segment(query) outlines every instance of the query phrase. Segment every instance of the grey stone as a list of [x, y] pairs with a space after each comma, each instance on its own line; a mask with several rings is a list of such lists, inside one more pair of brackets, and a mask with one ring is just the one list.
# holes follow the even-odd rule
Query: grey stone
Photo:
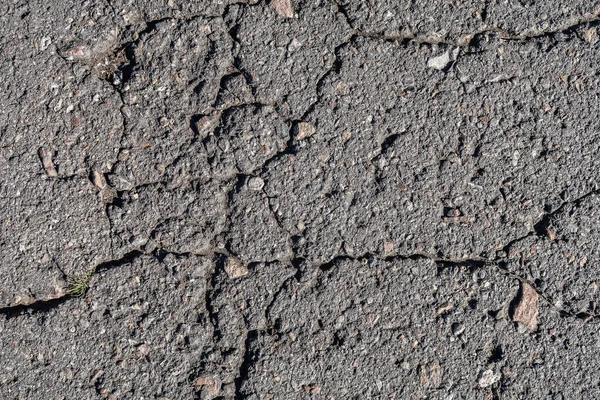
[[87, 297], [61, 304], [49, 311], [23, 315], [14, 319], [3, 319], [0, 330], [2, 341], [11, 345], [1, 347], [2, 358], [12, 360], [11, 365], [3, 365], [0, 375], [3, 383], [0, 392], [2, 398], [62, 398], [67, 395], [87, 398], [104, 397], [122, 398], [134, 396], [177, 398], [194, 398], [194, 388], [189, 385], [188, 379], [195, 376], [195, 369], [205, 353], [206, 345], [213, 335], [212, 326], [203, 322], [209, 317], [205, 305], [207, 285], [212, 269], [212, 260], [194, 257], [185, 258], [167, 257], [161, 264], [149, 255], [117, 268], [100, 272], [94, 277]]
[[249, 189], [255, 191], [261, 191], [264, 186], [264, 181], [259, 177], [253, 177], [249, 179], [247, 184]]
[[427, 67], [439, 70], [443, 70], [450, 66], [452, 62], [456, 61], [459, 51], [458, 47], [454, 49], [449, 49], [442, 54], [431, 58], [427, 61]]
[[483, 388], [486, 388], [495, 384], [502, 378], [502, 375], [490, 369], [483, 371], [480, 375], [478, 382], [479, 386]]

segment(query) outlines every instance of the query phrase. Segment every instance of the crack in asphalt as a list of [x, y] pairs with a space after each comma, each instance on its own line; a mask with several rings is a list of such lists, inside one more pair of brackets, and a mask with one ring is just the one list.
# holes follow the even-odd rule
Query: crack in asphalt
[[[382, 255], [374, 252], [369, 252], [356, 256], [344, 254], [335, 256], [326, 262], [312, 266], [326, 272], [330, 270], [338, 263], [345, 260], [356, 261], [367, 261], [371, 258], [386, 262], [392, 262], [398, 260], [429, 260], [435, 263], [441, 268], [460, 266], [471, 266], [479, 268], [487, 266], [493, 266], [503, 273], [510, 275], [523, 282], [530, 284], [538, 293], [542, 297], [547, 300], [548, 296], [538, 289], [535, 284], [524, 277], [508, 270], [501, 265], [507, 260], [507, 256], [502, 255], [491, 258], [476, 256], [456, 259], [440, 257], [425, 253], [399, 254]], [[228, 249], [213, 250], [202, 254], [198, 254], [190, 252], [177, 252], [158, 247], [149, 252], [137, 249], [128, 252], [119, 258], [102, 262], [91, 269], [94, 273], [115, 268], [130, 263], [140, 256], [153, 255], [159, 259], [164, 258], [161, 253], [179, 256], [212, 256], [215, 260], [220, 257], [237, 256]], [[562, 212], [565, 207], [571, 204], [577, 206], [586, 199], [594, 195], [600, 195], [600, 189], [595, 189], [575, 199], [564, 202], [553, 211], [544, 213], [534, 225], [533, 230], [522, 236], [512, 240], [505, 245], [497, 252], [507, 254], [511, 246], [530, 237], [538, 236], [540, 240], [547, 237], [546, 229], [553, 217]], [[47, 298], [34, 300], [20, 304], [0, 308], [0, 314], [13, 315], [29, 310], [47, 311], [74, 296], [60, 292]], [[280, 262], [290, 265], [298, 271], [297, 265], [305, 259], [293, 257], [284, 260], [258, 261], [248, 261], [246, 265]], [[549, 301], [552, 306], [572, 316], [582, 313], [578, 311], [559, 308]], [[216, 236], [220, 236], [223, 232], [219, 232]]]
[[[491, 28], [466, 35], [464, 40], [454, 41], [433, 39], [426, 34], [385, 35], [377, 32], [365, 32], [354, 27], [346, 10], [337, 1], [332, 0], [351, 29], [349, 36], [333, 48], [334, 62], [315, 82], [315, 99], [304, 111], [299, 119], [282, 119], [288, 127], [290, 135], [283, 150], [278, 151], [249, 173], [238, 173], [226, 179], [210, 178], [209, 182], [213, 180], [229, 188], [224, 209], [228, 228], [216, 233], [210, 242], [213, 246], [219, 236], [232, 230], [235, 226], [231, 220], [232, 197], [249, 178], [265, 174], [273, 163], [286, 156], [295, 155], [300, 150], [295, 145], [292, 131], [295, 124], [307, 119], [323, 99], [326, 80], [334, 73], [339, 73], [341, 66], [340, 51], [360, 38], [389, 41], [404, 45], [413, 42], [425, 45], [445, 45], [465, 48], [473, 45], [477, 38], [492, 34], [503, 40], [524, 41], [541, 38], [561, 33], [572, 33], [580, 27], [600, 22], [599, 13], [587, 15], [552, 31], [540, 30], [518, 35], [495, 28]], [[513, 245], [528, 238], [537, 236], [537, 240], [545, 240], [552, 218], [564, 211], [568, 205], [578, 205], [589, 197], [600, 193], [597, 188], [575, 199], [563, 202], [551, 212], [545, 212], [533, 225], [533, 229], [525, 235], [511, 240], [495, 253], [494, 257], [473, 256], [462, 258], [445, 258], [426, 253], [398, 254], [384, 254], [369, 252], [356, 256], [340, 254], [319, 265], [309, 265], [311, 269], [327, 273], [343, 261], [366, 262], [376, 260], [387, 262], [406, 260], [428, 260], [436, 264], [438, 270], [465, 267], [473, 270], [491, 268], [498, 273], [528, 285], [552, 308], [563, 317], [579, 319], [585, 323], [599, 318], [600, 314], [561, 307], [532, 281], [507, 268], [508, 251]], [[243, 15], [238, 15], [231, 23], [225, 21], [232, 5], [251, 6], [262, 5], [263, 1], [252, 4], [241, 2], [229, 4], [221, 16], [193, 15], [185, 18], [171, 17], [144, 22], [145, 27], [134, 34], [138, 39], [121, 44], [115, 53], [123, 52], [128, 60], [118, 67], [121, 78], [119, 84], [106, 80], [118, 94], [121, 100], [120, 110], [122, 121], [120, 146], [110, 172], [114, 172], [122, 152], [128, 149], [123, 144], [128, 128], [128, 119], [124, 88], [136, 65], [134, 50], [142, 40], [156, 31], [160, 23], [168, 21], [188, 22], [197, 18], [222, 18], [228, 26], [227, 32], [232, 40], [231, 55], [237, 72], [225, 74], [219, 77], [220, 87], [207, 113], [190, 116], [190, 128], [195, 135], [189, 141], [182, 144], [176, 157], [166, 167], [174, 166], [183, 155], [186, 145], [190, 146], [200, 139], [196, 123], [204, 116], [217, 118], [222, 123], [223, 116], [233, 108], [248, 106], [271, 107], [277, 109], [277, 105], [254, 102], [238, 104], [220, 109], [217, 104], [225, 78], [241, 73], [255, 96], [256, 86], [250, 73], [241, 67], [239, 56], [242, 45], [237, 35], [239, 20]], [[219, 292], [219, 279], [223, 273], [222, 264], [225, 257], [236, 256], [226, 243], [223, 249], [213, 248], [205, 253], [179, 252], [161, 247], [149, 251], [134, 249], [115, 259], [102, 262], [93, 267], [94, 273], [118, 268], [133, 262], [139, 257], [149, 255], [161, 260], [167, 254], [183, 257], [195, 255], [213, 258], [213, 268], [208, 277], [205, 304], [208, 320], [213, 330], [213, 338], [218, 347], [220, 332], [218, 313], [214, 305], [214, 298]], [[302, 278], [308, 267], [302, 267], [305, 260], [293, 254], [292, 258], [269, 261], [290, 264], [297, 272], [282, 282], [274, 293], [272, 298], [262, 311], [267, 325], [265, 329], [249, 329], [246, 320], [238, 356], [234, 381], [236, 399], [244, 398], [241, 385], [247, 380], [255, 358], [252, 352], [252, 345], [261, 333], [277, 328], [271, 318], [271, 310], [288, 287], [295, 282], [302, 283]], [[46, 313], [74, 298], [62, 287], [58, 292], [41, 299], [32, 299], [28, 302], [0, 308], [0, 313], [11, 319], [27, 313]], [[291, 234], [285, 228], [272, 204], [271, 199], [263, 187], [262, 193], [267, 201], [268, 208], [280, 228], [287, 233], [288, 239], [292, 243]], [[379, 153], [372, 158], [385, 153], [400, 135], [393, 134], [386, 137], [380, 144]], [[148, 235], [147, 243], [159, 225], [188, 213], [190, 202], [181, 214], [160, 219]], [[123, 192], [135, 191], [147, 186], [169, 185], [170, 181], [158, 181], [139, 184]], [[176, 186], [192, 185], [206, 179], [193, 177]], [[105, 213], [112, 231], [113, 225], [108, 211], [111, 205], [106, 204]], [[82, 175], [58, 176], [57, 180], [70, 180]], [[249, 261], [246, 265], [262, 265], [270, 262]], [[105, 0], [114, 12], [113, 4]], [[113, 237], [111, 233], [111, 251]]]
[[[491, 34], [497, 35], [502, 40], [524, 41], [573, 31], [584, 25], [600, 21], [598, 13], [584, 16], [558, 29], [550, 31], [538, 31], [517, 35], [496, 28], [492, 28], [469, 34], [463, 41], [435, 40], [424, 35], [384, 35], [379, 33], [361, 31], [353, 26], [347, 12], [337, 1], [332, 0], [352, 30], [349, 37], [335, 47], [333, 51], [335, 58], [330, 68], [321, 75], [315, 85], [316, 100], [307, 107], [299, 120], [283, 119], [290, 129], [290, 135], [284, 150], [278, 151], [249, 173], [239, 173], [225, 180], [213, 179], [231, 189], [227, 196], [226, 213], [229, 229], [233, 226], [231, 219], [231, 209], [232, 195], [251, 177], [266, 173], [271, 164], [287, 155], [294, 155], [297, 151], [291, 131], [293, 124], [306, 119], [323, 100], [323, 90], [326, 80], [331, 74], [339, 72], [341, 65], [339, 51], [361, 37], [405, 44], [412, 42], [428, 45], [470, 46], [476, 38]], [[562, 212], [569, 205], [578, 205], [591, 195], [600, 194], [600, 190], [596, 189], [572, 200], [565, 201], [553, 211], [544, 213], [534, 225], [532, 230], [525, 235], [510, 241], [492, 258], [476, 256], [457, 259], [439, 257], [424, 253], [382, 255], [378, 253], [368, 252], [358, 256], [340, 254], [326, 262], [312, 267], [326, 273], [344, 261], [368, 261], [374, 259], [386, 262], [402, 260], [428, 260], [436, 264], [439, 269], [466, 267], [473, 269], [493, 268], [496, 272], [531, 286], [545, 302], [562, 316], [586, 321], [599, 318], [599, 314], [560, 307], [533, 282], [525, 277], [511, 271], [505, 266], [508, 256], [504, 255], [511, 246], [530, 237], [536, 236], [542, 241], [547, 235], [547, 230], [552, 218]], [[136, 33], [138, 39], [123, 44], [116, 52], [124, 51], [128, 60], [118, 68], [123, 77], [120, 85], [110, 84], [121, 98], [122, 131], [119, 150], [111, 171], [116, 167], [121, 152], [128, 149], [122, 146], [128, 127], [123, 88], [129, 78], [125, 70], [135, 68], [135, 56], [132, 52], [145, 37], [153, 33], [161, 22], [174, 20], [180, 23], [207, 16], [194, 15], [187, 18], [171, 17], [145, 22], [145, 28]], [[202, 255], [213, 258], [213, 268], [208, 279], [205, 302], [209, 322], [213, 329], [215, 342], [219, 340], [219, 323], [213, 300], [218, 290], [217, 286], [223, 258], [234, 255], [227, 247], [219, 250], [214, 249]], [[46, 298], [0, 308], [0, 313], [10, 318], [31, 312], [47, 312], [65, 303], [73, 297], [63, 290]], [[235, 379], [235, 399], [244, 398], [241, 390], [243, 382], [248, 378], [253, 361], [252, 344], [263, 330], [251, 330], [245, 329]], [[149, 252], [139, 249], [130, 251], [118, 258], [99, 263], [93, 269], [94, 273], [112, 269], [131, 263], [140, 256], [152, 255], [157, 258], [164, 258], [164, 253], [179, 256], [189, 256], [196, 253], [177, 252], [159, 247]], [[295, 268], [296, 274], [286, 279], [274, 293], [272, 299], [263, 311], [266, 323], [275, 329], [270, 317], [272, 307], [276, 304], [279, 297], [293, 281], [300, 282], [304, 271], [298, 266], [305, 260], [294, 255], [289, 259], [272, 261], [289, 264]], [[233, 42], [231, 52], [234, 67], [243, 75], [254, 96], [257, 92], [251, 74], [240, 67], [238, 55], [242, 46], [237, 35], [239, 15], [227, 31]], [[217, 94], [210, 110], [219, 113], [219, 121], [231, 108], [255, 105], [260, 107], [277, 106], [253, 102], [240, 104], [218, 110], [216, 104], [222, 89]], [[397, 138], [398, 133], [385, 138], [380, 145], [380, 154], [384, 154]], [[285, 231], [284, 226], [271, 204], [269, 197], [263, 188], [262, 192], [267, 200], [269, 209], [279, 226]], [[182, 146], [193, 144], [199, 134], [195, 132], [195, 136], [188, 142], [180, 146], [179, 153], [168, 166], [175, 164], [184, 150]], [[158, 181], [145, 183], [135, 186], [127, 192], [151, 185], [165, 185], [169, 182]], [[232, 5], [253, 6], [263, 3], [251, 4], [241, 2], [228, 5], [224, 14], [219, 17], [225, 19]], [[197, 114], [190, 117], [190, 129], [194, 130], [194, 122], [207, 114]], [[148, 240], [156, 227], [174, 217], [162, 218], [150, 232]], [[187, 179], [184, 184], [192, 184], [204, 178]], [[112, 225], [106, 204], [106, 217]], [[231, 73], [219, 77], [221, 82]], [[265, 263], [252, 261], [246, 265]], [[59, 177], [59, 179], [70, 179], [73, 177]], [[217, 236], [227, 232], [217, 232]]]
[[[445, 44], [460, 47], [469, 46], [476, 37], [492, 33], [497, 34], [501, 39], [508, 40], [522, 41], [574, 31], [581, 26], [592, 23], [600, 22], [600, 11], [583, 16], [561, 28], [550, 31], [542, 30], [523, 35], [515, 35], [496, 28], [492, 28], [470, 34], [469, 42], [461, 43], [446, 41], [436, 41], [426, 40], [413, 34], [403, 35], [384, 35], [374, 32], [364, 32], [354, 27], [348, 14], [344, 7], [335, 0], [331, 0], [332, 4], [337, 8], [337, 12], [343, 16], [351, 31], [350, 35], [334, 48], [334, 61], [329, 69], [320, 76], [315, 85], [316, 100], [307, 107], [299, 120], [281, 118], [285, 123], [290, 124], [305, 120], [322, 100], [324, 82], [333, 72], [339, 72], [341, 65], [338, 52], [344, 47], [349, 45], [360, 37], [401, 43], [415, 42], [431, 45]], [[134, 69], [135, 65], [135, 55], [130, 51], [135, 49], [144, 38], [156, 31], [159, 24], [167, 21], [188, 22], [198, 18], [205, 18], [210, 19], [221, 18], [224, 24], [232, 6], [251, 7], [259, 6], [263, 2], [251, 3], [239, 1], [227, 5], [223, 14], [219, 16], [207, 16], [203, 14], [197, 14], [186, 17], [167, 17], [143, 22], [146, 26], [132, 34], [138, 38], [123, 44], [113, 53], [125, 52], [127, 59], [118, 69], [120, 71], [126, 68]], [[239, 64], [239, 58], [234, 54], [239, 52], [242, 46], [236, 32], [239, 19], [242, 15], [238, 15], [228, 28], [227, 32], [234, 44], [231, 53], [233, 60], [233, 65], [239, 72], [228, 73], [219, 77], [220, 81], [233, 74], [240, 73], [245, 77], [246, 82], [252, 90], [253, 98], [256, 93], [251, 74], [243, 70]], [[119, 151], [110, 171], [112, 173], [118, 164], [120, 153], [130, 149], [121, 145], [126, 134], [128, 117], [125, 111], [127, 106], [124, 99], [125, 93], [123, 89], [129, 77], [124, 76], [120, 84], [115, 84], [110, 81], [110, 77], [106, 79], [121, 98], [122, 132]], [[265, 172], [269, 165], [283, 156], [296, 153], [293, 144], [293, 139], [290, 135], [286, 148], [278, 152], [263, 162], [262, 165], [247, 174], [254, 176], [260, 171]], [[268, 104], [257, 102], [241, 103], [219, 110], [216, 105], [221, 92], [220, 88], [208, 110], [218, 113], [219, 119], [230, 110], [235, 108], [255, 105], [259, 107], [271, 106], [277, 108], [277, 104]], [[191, 145], [198, 139], [197, 128], [195, 123], [201, 118], [210, 114], [195, 114], [190, 117], [190, 126], [195, 136], [186, 144]], [[164, 181], [140, 183], [126, 192], [142, 186], [168, 183]], [[165, 168], [172, 166], [180, 159], [184, 144], [181, 145], [179, 153]], [[203, 178], [191, 178], [184, 183], [192, 183]], [[222, 181], [226, 184], [236, 178], [232, 178]], [[68, 60], [59, 54], [66, 62], [75, 62]], [[133, 25], [129, 25], [124, 28], [129, 29]], [[511, 76], [505, 80], [515, 78]], [[61, 179], [67, 177], [57, 177]]]
[[[43, 299], [31, 299], [22, 303], [10, 306], [0, 308], [0, 314], [3, 314], [10, 318], [24, 313], [29, 311], [40, 312], [47, 312], [56, 307], [64, 303], [68, 300], [76, 296], [69, 294], [66, 287], [59, 289], [54, 293]], [[120, 267], [131, 262], [144, 253], [138, 250], [134, 250], [125, 254], [119, 258], [102, 262], [90, 269], [94, 275], [98, 272]]]
[[561, 33], [569, 33], [583, 26], [595, 23], [600, 22], [600, 3], [594, 12], [576, 18], [555, 29], [532, 31], [522, 34], [516, 34], [496, 27], [492, 27], [475, 32], [463, 33], [460, 40], [456, 41], [433, 38], [432, 33], [418, 34], [411, 32], [407, 34], [389, 35], [383, 34], [379, 32], [369, 32], [358, 29], [352, 22], [348, 12], [343, 5], [336, 0], [330, 0], [333, 5], [337, 8], [337, 12], [343, 16], [346, 22], [352, 29], [355, 36], [363, 37], [406, 44], [412, 42], [427, 45], [446, 45], [458, 47], [469, 47], [477, 38], [492, 34], [497, 35], [500, 39], [518, 41], [524, 41], [552, 36]]
[[[399, 260], [429, 260], [437, 265], [438, 269], [467, 267], [472, 270], [492, 267], [498, 273], [528, 285], [552, 308], [558, 312], [560, 316], [578, 319], [585, 323], [599, 318], [600, 314], [590, 311], [579, 311], [558, 306], [554, 301], [527, 278], [509, 270], [504, 265], [507, 257], [497, 256], [493, 259], [478, 257], [459, 259], [447, 259], [424, 253], [417, 253], [405, 255], [399, 254], [384, 256], [374, 253], [366, 253], [359, 256], [339, 255], [327, 262], [313, 267], [326, 273], [334, 268], [339, 263], [346, 260], [360, 262], [375, 259], [387, 262], [393, 262]], [[270, 316], [271, 310], [284, 290], [294, 281], [300, 283], [303, 271], [299, 268], [305, 259], [295, 258], [288, 260], [276, 260], [290, 265], [296, 270], [295, 274], [285, 280], [273, 294], [272, 299], [263, 311], [267, 328], [250, 330], [245, 319], [243, 346], [237, 349], [238, 353], [237, 372], [233, 378], [235, 390], [235, 399], [245, 398], [241, 390], [243, 383], [248, 377], [254, 361], [253, 355], [250, 351], [252, 342], [264, 331], [271, 335], [268, 330], [277, 330]], [[218, 279], [223, 272], [222, 265], [224, 261], [231, 254], [217, 251], [207, 254], [213, 258], [213, 269], [207, 280], [205, 307], [208, 314], [208, 320], [212, 327], [214, 340], [218, 344], [221, 335], [218, 317], [212, 299], [219, 294]], [[48, 299], [37, 300], [32, 303], [0, 308], [0, 313], [9, 318], [32, 312], [47, 312], [63, 304], [74, 296], [64, 294]], [[120, 258], [100, 263], [93, 269], [94, 273], [115, 268], [132, 262], [140, 256], [151, 255], [159, 259], [164, 259], [165, 254], [173, 254], [177, 256], [190, 256], [192, 253], [170, 251], [159, 248], [149, 253], [139, 250], [131, 251]], [[594, 194], [600, 194], [600, 190], [593, 190], [573, 200], [565, 202], [555, 210], [544, 214], [534, 226], [538, 226], [562, 211], [569, 204], [577, 205]], [[535, 229], [526, 235], [511, 241], [503, 247], [504, 253], [511, 245], [533, 235], [544, 237], [545, 233]], [[247, 265], [264, 263], [249, 262]]]

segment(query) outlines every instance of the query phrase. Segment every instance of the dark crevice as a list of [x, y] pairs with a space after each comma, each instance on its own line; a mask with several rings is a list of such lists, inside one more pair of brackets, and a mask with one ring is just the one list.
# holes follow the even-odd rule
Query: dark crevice
[[[230, 37], [234, 43], [234, 47], [232, 50], [233, 61], [232, 64], [237, 71], [242, 74], [247, 84], [250, 88], [253, 96], [257, 95], [256, 94], [256, 86], [253, 82], [253, 78], [251, 74], [242, 67], [242, 61], [239, 56], [239, 51], [242, 46], [240, 40], [238, 36], [238, 32], [239, 28], [238, 23], [239, 16], [232, 22], [232, 26], [229, 27], [228, 33]], [[229, 8], [227, 8], [226, 13], [227, 15], [229, 12]]]
[[117, 81], [113, 76], [112, 83], [116, 86], [121, 87], [127, 83], [131, 78], [133, 74], [134, 69], [136, 65], [135, 52], [137, 45], [136, 43], [130, 43], [123, 48], [123, 53], [127, 61], [120, 66], [117, 70], [115, 74], [119, 74], [115, 77], [119, 80]]
[[344, 261], [356, 261], [364, 259], [367, 260], [372, 257], [370, 255], [365, 257], [365, 258], [360, 257], [356, 258], [351, 256], [345, 255], [341, 255], [343, 256], [338, 256], [323, 264], [319, 265], [319, 269], [324, 272], [327, 272], [333, 269], [336, 265], [337, 264]]
[[98, 264], [95, 269], [95, 273], [109, 270], [115, 268], [119, 267], [132, 262], [137, 258], [143, 255], [147, 255], [148, 253], [143, 252], [139, 250], [134, 250], [127, 253], [118, 259], [105, 262]]
[[[557, 35], [573, 35], [581, 39], [576, 31], [583, 26], [597, 26], [600, 22], [600, 14], [594, 13], [582, 16], [564, 26], [551, 30], [543, 30], [531, 32], [523, 34], [518, 34], [494, 27], [489, 28], [468, 34], [463, 34], [461, 38], [457, 40], [441, 39], [431, 37], [428, 33], [422, 34], [416, 34], [411, 32], [406, 34], [389, 35], [381, 32], [366, 32], [356, 27], [345, 7], [336, 0], [331, 0], [337, 9], [337, 12], [343, 16], [346, 22], [351, 28], [356, 36], [388, 41], [406, 45], [411, 42], [414, 42], [426, 45], [439, 45], [443, 44], [460, 47], [467, 47], [478, 41], [482, 37], [489, 35], [494, 35], [503, 40], [524, 41], [546, 37], [553, 37]], [[486, 20], [488, 15], [487, 1], [485, 6], [481, 13], [482, 22]]]
[[242, 362], [240, 366], [238, 375], [235, 379], [235, 400], [240, 400], [245, 398], [245, 397], [241, 390], [243, 382], [248, 379], [252, 366], [256, 363], [257, 359], [257, 354], [251, 350], [252, 343], [258, 339], [259, 332], [255, 330], [251, 330], [246, 333], [246, 335], [243, 352], [243, 358]]
[[294, 275], [295, 280], [296, 278], [296, 282], [301, 282], [305, 271], [305, 264], [306, 260], [303, 258], [299, 257], [295, 257], [290, 260], [291, 265], [296, 269], [296, 273]]
[[340, 74], [342, 65], [339, 55], [340, 50], [344, 47], [349, 45], [354, 39], [356, 35], [351, 35], [348, 39], [344, 41], [340, 44], [335, 47], [333, 52], [335, 59], [332, 64], [329, 70], [324, 73], [317, 81], [315, 86], [316, 94], [316, 100], [312, 103], [311, 103], [303, 114], [300, 120], [306, 120], [308, 116], [312, 113], [318, 104], [322, 101], [323, 95], [323, 89], [325, 80], [333, 73]]
[[383, 142], [381, 144], [380, 155], [382, 154], [386, 154], [389, 148], [393, 146], [395, 142], [402, 134], [398, 134], [393, 134], [385, 138]]
[[213, 328], [213, 337], [217, 340], [221, 337], [216, 311], [211, 300], [218, 294], [219, 289], [219, 277], [220, 273], [223, 269], [223, 266], [226, 261], [226, 257], [220, 254], [214, 256], [214, 269], [208, 281], [205, 300], [205, 305], [208, 315], [208, 320]]
[[289, 137], [284, 149], [278, 152], [266, 160], [265, 161], [262, 166], [259, 167], [254, 170], [256, 174], [265, 174], [268, 170], [269, 165], [273, 162], [278, 160], [285, 156], [294, 155], [298, 153], [294, 144], [294, 139], [289, 126], [288, 127]]
[[493, 264], [493, 262], [477, 259], [468, 259], [466, 260], [457, 261], [447, 260], [434, 260], [437, 266], [438, 273], [445, 269], [454, 268], [466, 267], [471, 272], [484, 268], [489, 265]]
[[296, 274], [295, 274], [284, 281], [278, 289], [273, 295], [271, 300], [267, 306], [264, 311], [264, 315], [268, 330], [275, 328], [275, 322], [270, 319], [271, 310], [277, 301], [279, 297], [289, 286], [296, 278]]
[[482, 22], [485, 23], [488, 16], [488, 2], [486, 1], [484, 1], [483, 7], [480, 13], [480, 17]]
[[534, 228], [535, 233], [539, 236], [547, 236], [548, 232], [548, 230], [551, 224], [552, 214], [545, 214], [540, 221], [535, 224], [533, 228]]
[[340, 13], [343, 17], [347, 25], [353, 29], [355, 29], [354, 26], [354, 22], [350, 16], [346, 8], [336, 0], [332, 0], [332, 2], [335, 6], [338, 13]]
[[[20, 315], [26, 312], [47, 312], [60, 305], [72, 298], [77, 297], [66, 292], [53, 298], [39, 299], [27, 304], [22, 304], [0, 308], [0, 314], [5, 314], [8, 318]], [[122, 266], [131, 262], [141, 255], [147, 254], [137, 250], [134, 250], [122, 256], [121, 258], [100, 263], [90, 270], [92, 276], [97, 273]]]
[[[190, 128], [192, 131], [194, 135], [193, 141], [194, 141], [198, 139], [200, 137], [200, 133], [198, 127], [198, 122], [206, 115], [198, 114], [197, 115], [193, 115], [190, 119]], [[189, 144], [193, 144], [193, 142], [192, 143]]]
[[336, 256], [330, 260], [317, 266], [321, 271], [326, 272], [332, 269], [339, 263], [345, 261], [358, 261], [367, 263], [371, 261], [376, 260], [387, 262], [392, 262], [398, 260], [431, 260], [437, 263], [453, 263], [453, 264], [473, 262], [477, 262], [480, 260], [454, 260], [456, 261], [440, 259], [435, 257], [421, 253], [417, 253], [409, 255], [404, 255], [396, 254], [383, 257], [376, 253], [370, 252], [359, 256], [343, 255]]
[[47, 300], [39, 300], [34, 302], [30, 304], [19, 305], [0, 308], [0, 314], [4, 314], [8, 320], [21, 315], [25, 313], [44, 313], [48, 312], [69, 300], [71, 297], [66, 295], [61, 297], [53, 299]]

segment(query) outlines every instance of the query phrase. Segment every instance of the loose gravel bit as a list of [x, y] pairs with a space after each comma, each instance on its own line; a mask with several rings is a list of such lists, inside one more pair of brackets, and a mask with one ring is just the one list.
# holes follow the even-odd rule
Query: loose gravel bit
[[294, 18], [294, 12], [291, 0], [271, 0], [270, 5], [273, 10], [282, 17], [287, 18]]
[[301, 122], [296, 125], [295, 130], [295, 139], [298, 140], [302, 140], [307, 138], [310, 137], [316, 133], [316, 129], [315, 128], [311, 123], [305, 122]]
[[528, 329], [533, 330], [537, 329], [538, 322], [537, 321], [537, 303], [539, 295], [532, 286], [527, 283], [522, 283], [520, 287], [519, 296], [517, 303], [512, 316], [513, 321], [524, 324]]
[[54, 165], [52, 158], [52, 153], [44, 148], [40, 148], [38, 152], [39, 155], [42, 162], [43, 167], [46, 173], [49, 177], [57, 177], [58, 175], [57, 171]]

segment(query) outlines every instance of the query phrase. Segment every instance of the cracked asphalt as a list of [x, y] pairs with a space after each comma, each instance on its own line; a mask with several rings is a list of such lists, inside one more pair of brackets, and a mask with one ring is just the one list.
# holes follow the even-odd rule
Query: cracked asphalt
[[85, 0], [6, 0], [0, 4], [0, 393], [2, 399], [572, 399], [600, 399], [599, 345], [600, 209], [600, 3], [581, 0], [534, 1], [530, 0], [408, 0]]

